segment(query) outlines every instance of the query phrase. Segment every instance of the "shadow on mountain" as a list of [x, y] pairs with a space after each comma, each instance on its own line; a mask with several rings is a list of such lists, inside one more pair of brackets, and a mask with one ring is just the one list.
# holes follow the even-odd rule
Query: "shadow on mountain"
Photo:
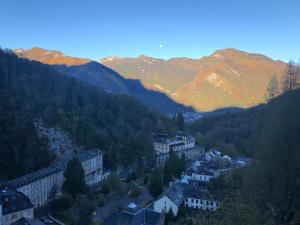
[[67, 75], [87, 82], [91, 84], [101, 88], [107, 92], [113, 94], [122, 94], [129, 95], [136, 98], [145, 105], [150, 108], [157, 111], [165, 114], [169, 113], [184, 112], [191, 112], [195, 111], [192, 107], [188, 107], [178, 103], [169, 98], [166, 94], [145, 88], [140, 80], [126, 79], [119, 74], [115, 71], [97, 62], [93, 61], [88, 63], [80, 65], [69, 66], [65, 65], [53, 65], [54, 68], [60, 72]]
[[204, 112], [203, 111], [203, 116], [206, 117], [222, 115], [228, 113], [238, 113], [248, 109], [250, 108], [231, 107], [226, 107], [224, 108], [219, 108], [212, 111]]

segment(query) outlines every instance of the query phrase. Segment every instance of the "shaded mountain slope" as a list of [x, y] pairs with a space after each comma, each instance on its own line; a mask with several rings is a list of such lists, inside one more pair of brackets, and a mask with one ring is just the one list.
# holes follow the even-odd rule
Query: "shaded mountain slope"
[[40, 139], [34, 125], [35, 119], [41, 119], [45, 127], [58, 127], [68, 134], [76, 144], [89, 148], [101, 148], [105, 154], [105, 165], [115, 168], [117, 163], [127, 165], [144, 156], [151, 157], [153, 149], [151, 141], [152, 133], [164, 130], [174, 129], [173, 122], [152, 112], [138, 101], [128, 95], [113, 95], [85, 82], [66, 76], [58, 72], [51, 66], [19, 58], [12, 53], [0, 50], [0, 171], [0, 179], [9, 179], [35, 170], [48, 164], [52, 159], [47, 147], [47, 140]]
[[[180, 111], [193, 111], [192, 107], [187, 107], [176, 102], [163, 93], [147, 89], [137, 80], [126, 79], [112, 69], [97, 62], [65, 56], [64, 54], [56, 51], [50, 51], [39, 48], [34, 48], [27, 50], [21, 50], [19, 49], [15, 50], [16, 54], [20, 57], [38, 61], [50, 64], [58, 71], [67, 75], [87, 82], [104, 90], [109, 93], [118, 94], [126, 94], [134, 97], [150, 108], [163, 113], [172, 113]], [[75, 63], [70, 63], [72, 59], [76, 59]], [[59, 57], [55, 57], [58, 53]]]

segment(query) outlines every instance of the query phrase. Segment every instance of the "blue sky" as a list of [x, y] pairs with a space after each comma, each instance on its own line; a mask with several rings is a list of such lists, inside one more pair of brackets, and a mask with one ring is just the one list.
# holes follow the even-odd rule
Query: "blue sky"
[[40, 47], [60, 50], [69, 55], [89, 58], [97, 60], [105, 56], [114, 55], [135, 57], [141, 54], [164, 58], [177, 57], [181, 56], [197, 58], [210, 54], [218, 49], [232, 47], [251, 52], [266, 54], [272, 58], [287, 61], [292, 58], [296, 60], [300, 59], [300, 0], [92, 0], [0, 0], [0, 47], [5, 48], [23, 48]]

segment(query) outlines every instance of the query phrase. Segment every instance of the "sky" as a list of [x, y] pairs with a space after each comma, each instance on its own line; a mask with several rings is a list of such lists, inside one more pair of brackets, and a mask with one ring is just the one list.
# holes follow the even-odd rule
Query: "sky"
[[264, 54], [272, 58], [287, 61], [291, 59], [298, 60], [300, 56], [300, 0], [0, 0], [0, 47], [5, 48], [25, 48], [40, 47], [52, 50], [59, 50], [68, 55], [98, 60], [111, 55], [135, 57], [142, 54], [160, 58], [185, 57], [198, 58], [211, 54], [216, 50], [231, 47], [250, 52]]

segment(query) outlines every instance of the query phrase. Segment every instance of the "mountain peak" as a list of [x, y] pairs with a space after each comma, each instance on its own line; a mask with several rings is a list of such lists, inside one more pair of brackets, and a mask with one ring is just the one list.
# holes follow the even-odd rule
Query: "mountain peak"
[[258, 58], [267, 59], [271, 60], [271, 59], [264, 55], [255, 53], [251, 53], [244, 51], [232, 47], [230, 48], [220, 49], [215, 51], [212, 55], [208, 56], [210, 57], [217, 58], [222, 59], [220, 58], [241, 57], [254, 57]]
[[106, 57], [99, 60], [100, 63], [110, 62], [120, 59], [121, 57], [115, 55], [111, 55], [113, 56]]
[[91, 61], [92, 60], [86, 59], [67, 56], [66, 56], [63, 52], [55, 50], [49, 50], [42, 48], [38, 47], [34, 47], [30, 49], [25, 49], [19, 48], [14, 50], [14, 51], [19, 57], [23, 58], [27, 58], [31, 60], [35, 60], [44, 63], [53, 65], [54, 64], [65, 64], [70, 66], [71, 65], [79, 65], [84, 64]]

